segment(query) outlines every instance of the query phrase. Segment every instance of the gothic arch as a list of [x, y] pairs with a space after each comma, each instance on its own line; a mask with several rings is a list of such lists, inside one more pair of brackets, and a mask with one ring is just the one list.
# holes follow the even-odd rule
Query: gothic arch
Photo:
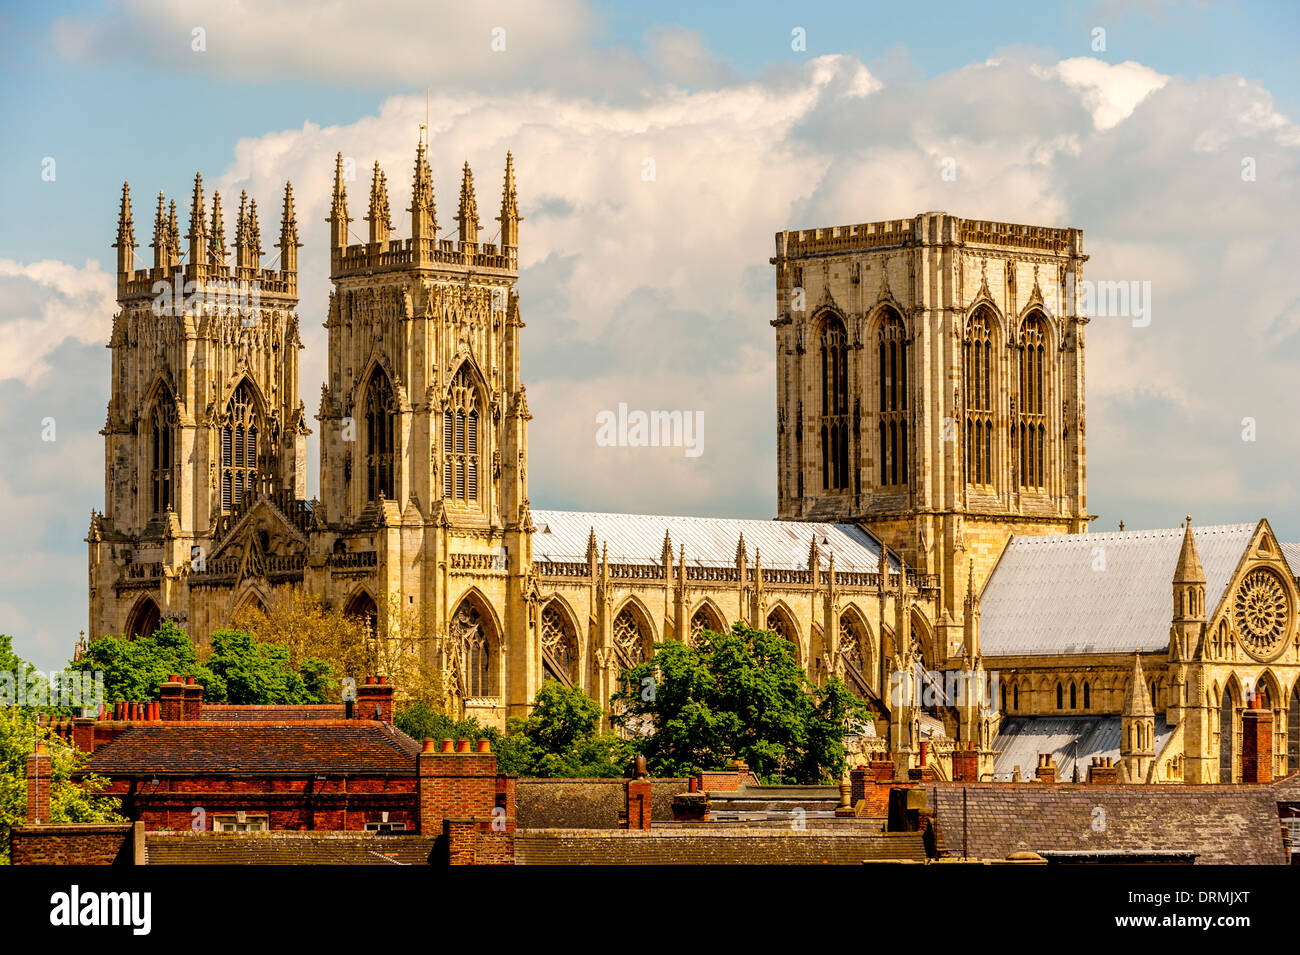
[[628, 666], [650, 659], [654, 652], [655, 632], [651, 616], [639, 598], [634, 595], [628, 597], [620, 606], [613, 616], [612, 637], [616, 655]]
[[220, 510], [229, 513], [256, 494], [258, 479], [265, 469], [265, 458], [269, 455], [262, 450], [274, 446], [270, 431], [270, 419], [263, 396], [253, 379], [245, 373], [237, 376], [221, 408], [217, 422], [220, 496]]
[[489, 698], [499, 696], [501, 692], [502, 630], [500, 623], [490, 603], [476, 587], [471, 587], [456, 602], [448, 622], [448, 633], [456, 663], [461, 699]]
[[365, 474], [364, 492], [366, 502], [397, 498], [399, 404], [392, 378], [382, 366], [374, 362], [368, 376], [364, 379], [361, 395], [361, 410], [362, 432], [360, 443]]
[[378, 606], [373, 596], [364, 586], [360, 586], [348, 597], [343, 609], [343, 615], [359, 619], [374, 632], [378, 630]]
[[726, 623], [725, 618], [716, 604], [710, 597], [704, 597], [691, 614], [689, 632], [692, 643], [703, 629], [707, 629], [716, 632], [726, 632]]
[[249, 582], [242, 590], [238, 591], [232, 596], [231, 605], [230, 619], [234, 620], [237, 616], [250, 611], [265, 614], [270, 604], [270, 599], [261, 588]]
[[816, 379], [819, 383], [818, 431], [821, 451], [822, 490], [848, 491], [850, 475], [849, 446], [851, 389], [849, 380], [848, 357], [851, 346], [847, 322], [838, 310], [828, 306], [821, 309], [813, 316], [813, 327], [817, 334], [816, 352], [818, 365]]
[[539, 615], [539, 643], [542, 653], [542, 669], [546, 677], [555, 679], [567, 686], [573, 686], [579, 682], [581, 652], [577, 618], [562, 597], [555, 595], [543, 603]]
[[849, 687], [860, 697], [866, 697], [871, 689], [874, 658], [873, 637], [865, 616], [855, 605], [849, 604], [840, 611], [837, 623], [836, 659], [839, 663], [839, 670]]
[[765, 628], [783, 637], [793, 646], [795, 662], [802, 665], [803, 651], [796, 616], [783, 601], [778, 600], [769, 606], [765, 622]]
[[147, 421], [144, 431], [147, 457], [146, 467], [149, 478], [149, 503], [151, 516], [160, 517], [174, 508], [175, 493], [175, 470], [178, 456], [176, 448], [177, 426], [177, 407], [172, 388], [158, 375], [146, 403]]
[[1239, 713], [1243, 698], [1237, 678], [1234, 673], [1229, 679], [1223, 691], [1219, 704], [1218, 742], [1219, 746], [1219, 782], [1228, 783], [1236, 781], [1239, 762], [1240, 744], [1238, 736], [1240, 721]]
[[909, 417], [909, 350], [906, 326], [902, 313], [892, 305], [882, 304], [878, 311], [870, 346], [876, 373], [876, 392], [873, 397], [876, 414], [876, 430], [878, 471], [876, 477], [880, 487], [909, 485], [910, 440]]
[[1271, 668], [1266, 668], [1254, 682], [1254, 693], [1264, 693], [1266, 698], [1268, 707], [1274, 709], [1281, 707], [1287, 698], [1283, 693], [1281, 683]]
[[998, 452], [997, 424], [1001, 395], [1001, 357], [1004, 338], [1000, 333], [996, 310], [982, 304], [970, 311], [962, 337], [962, 427], [963, 465], [966, 484], [989, 486], [994, 484], [997, 471], [994, 465]]
[[914, 643], [919, 647], [925, 666], [933, 670], [938, 668], [939, 658], [932, 626], [918, 608], [913, 607], [911, 614], [911, 626]]
[[1287, 739], [1287, 757], [1286, 770], [1288, 774], [1293, 773], [1300, 769], [1300, 680], [1297, 680], [1287, 700], [1286, 717]]
[[1052, 431], [1053, 357], [1054, 352], [1051, 323], [1041, 307], [1035, 305], [1028, 308], [1019, 323], [1014, 355], [1013, 384], [1016, 406], [1011, 425], [1011, 452], [1019, 486], [1026, 488], [1039, 489], [1047, 487], [1053, 469], [1047, 463], [1053, 449]]
[[486, 419], [488, 408], [488, 394], [485, 383], [474, 364], [467, 357], [450, 378], [444, 398], [442, 413], [442, 455], [443, 499], [464, 506], [479, 507], [486, 496], [482, 491], [483, 462], [489, 454], [490, 423]]
[[152, 636], [161, 624], [161, 612], [156, 601], [148, 594], [140, 596], [128, 616], [123, 635], [130, 639]]

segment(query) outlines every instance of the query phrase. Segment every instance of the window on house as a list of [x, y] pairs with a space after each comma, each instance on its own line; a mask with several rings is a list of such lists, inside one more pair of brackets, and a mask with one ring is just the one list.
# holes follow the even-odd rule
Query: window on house
[[366, 831], [385, 833], [394, 832], [404, 832], [408, 829], [406, 823], [402, 822], [373, 822], [365, 823], [364, 827]]
[[222, 815], [214, 816], [214, 831], [221, 832], [260, 832], [269, 830], [268, 820], [265, 815], [251, 815], [241, 812], [232, 815]]

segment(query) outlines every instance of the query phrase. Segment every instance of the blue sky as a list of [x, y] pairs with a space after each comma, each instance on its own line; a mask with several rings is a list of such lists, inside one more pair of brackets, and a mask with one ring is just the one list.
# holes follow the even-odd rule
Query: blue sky
[[[195, 169], [229, 197], [245, 187], [270, 209], [285, 178], [293, 178], [305, 231], [302, 396], [313, 414], [326, 354], [318, 328], [328, 284], [321, 267], [322, 211], [333, 152], [384, 162], [400, 210], [426, 87], [431, 89], [436, 183], [445, 220], [463, 158], [475, 165], [481, 206], [494, 209], [504, 148], [515, 149], [524, 214], [523, 273], [534, 505], [771, 517], [774, 504], [771, 234], [779, 229], [900, 217], [935, 207], [970, 216], [1083, 227], [1097, 276], [1152, 280], [1160, 310], [1147, 333], [1094, 326], [1089, 353], [1089, 502], [1101, 528], [1173, 525], [1189, 510], [1203, 523], [1269, 518], [1283, 538], [1300, 539], [1294, 464], [1300, 451], [1290, 386], [1300, 370], [1300, 305], [1290, 283], [1296, 249], [1300, 4], [1167, 2], [863, 4], [528, 4], [444, 5], [435, 31], [430, 4], [408, 0], [308, 11], [303, 0], [261, 6], [127, 0], [0, 7], [0, 403], [0, 436], [14, 452], [0, 462], [0, 558], [19, 571], [0, 587], [0, 629], [43, 666], [61, 663], [85, 622], [85, 529], [91, 507], [102, 507], [102, 440], [117, 192], [130, 179], [144, 255], [151, 198], [162, 188], [184, 208]], [[711, 443], [699, 462], [592, 447], [592, 414], [625, 401], [636, 407], [704, 409]], [[938, 156], [956, 155], [962, 180], [941, 186], [930, 167]], [[642, 156], [656, 155], [661, 173], [652, 192], [634, 176]], [[498, 23], [508, 31], [508, 52], [489, 53], [486, 33]], [[1259, 181], [1242, 186], [1241, 157], [1258, 159]], [[40, 420], [58, 420], [58, 441], [40, 442]], [[1259, 441], [1241, 441], [1243, 417], [1258, 419]], [[806, 30], [807, 51], [791, 49], [792, 28]], [[206, 50], [189, 48], [194, 26], [206, 30]], [[44, 157], [57, 161], [55, 182], [40, 179]], [[1094, 28], [1106, 29], [1106, 50], [1092, 49]]]

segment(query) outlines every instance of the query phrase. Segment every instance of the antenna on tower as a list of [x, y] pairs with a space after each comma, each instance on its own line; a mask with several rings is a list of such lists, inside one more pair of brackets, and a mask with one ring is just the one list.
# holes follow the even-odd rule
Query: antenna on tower
[[430, 88], [426, 85], [426, 122], [420, 127], [421, 133], [421, 139], [424, 145], [428, 146], [428, 133], [430, 105]]

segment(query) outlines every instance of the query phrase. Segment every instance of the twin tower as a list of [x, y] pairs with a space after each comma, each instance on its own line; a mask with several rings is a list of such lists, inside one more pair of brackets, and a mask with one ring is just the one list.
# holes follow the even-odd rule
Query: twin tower
[[512, 159], [507, 155], [497, 234], [485, 242], [471, 170], [465, 164], [454, 228], [441, 238], [427, 145], [422, 139], [416, 150], [411, 190], [409, 239], [395, 239], [386, 176], [375, 163], [363, 235], [353, 233], [347, 188], [351, 163], [338, 156], [329, 211], [331, 293], [327, 315], [329, 365], [316, 416], [321, 441], [320, 500], [305, 500], [307, 414], [299, 393], [298, 228], [291, 185], [284, 188], [276, 258], [266, 267], [256, 201], [242, 194], [230, 242], [219, 193], [208, 200], [196, 175], [185, 236], [180, 235], [175, 203], [159, 196], [154, 223], [152, 267], [138, 261], [129, 187], [123, 187], [116, 245], [119, 311], [112, 322], [112, 389], [105, 426], [105, 507], [92, 515], [89, 533], [90, 635], [151, 633], [161, 619], [175, 619], [200, 641], [246, 606], [270, 606], [282, 588], [305, 588], [334, 605], [373, 615], [385, 596], [428, 607], [445, 600], [454, 571], [449, 553], [499, 569], [501, 593], [528, 563], [527, 404], [520, 376], [520, 318], [516, 289], [519, 216]]

